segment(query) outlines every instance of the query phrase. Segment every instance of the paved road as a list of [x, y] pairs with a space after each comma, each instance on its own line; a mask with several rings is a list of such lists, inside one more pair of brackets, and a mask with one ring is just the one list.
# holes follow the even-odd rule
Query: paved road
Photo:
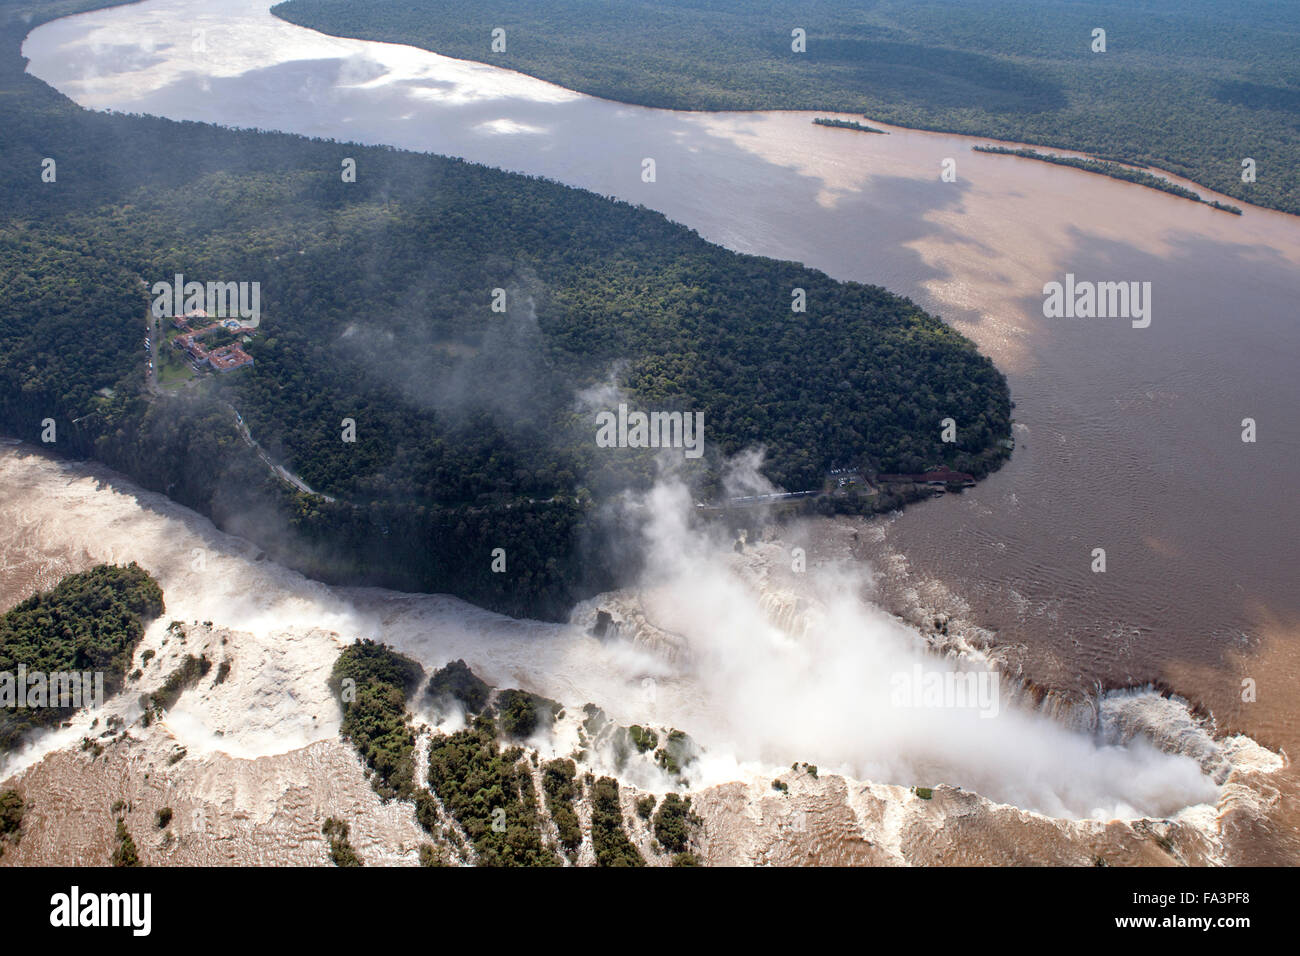
[[158, 319], [150, 312], [147, 319], [146, 334], [151, 344], [150, 350], [146, 352], [147, 358], [146, 376], [148, 389], [151, 393], [155, 393], [159, 390], [158, 382], [157, 355], [162, 341], [161, 330], [161, 325]]
[[270, 469], [282, 479], [303, 493], [318, 496], [329, 502], [335, 502], [337, 498], [315, 491], [300, 478], [282, 466], [273, 461], [269, 455], [260, 446], [252, 436], [246, 424], [236, 409], [228, 403], [224, 403], [234, 415], [239, 433], [246, 443], [257, 452], [259, 456]]

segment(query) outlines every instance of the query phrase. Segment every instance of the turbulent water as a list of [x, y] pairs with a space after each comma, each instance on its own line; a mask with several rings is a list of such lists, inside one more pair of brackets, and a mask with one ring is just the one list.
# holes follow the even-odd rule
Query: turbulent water
[[[672, 526], [671, 490], [662, 488], [656, 574], [639, 595], [610, 601], [647, 640], [600, 642], [579, 623], [568, 628], [509, 621], [446, 598], [328, 590], [268, 564], [171, 504], [74, 468], [6, 452], [3, 507], [26, 516], [4, 549], [12, 598], [92, 559], [134, 557], [161, 576], [173, 615], [271, 634], [302, 628], [298, 651], [318, 669], [331, 632], [382, 637], [434, 664], [461, 655], [496, 683], [522, 685], [574, 705], [595, 700], [620, 721], [653, 720], [683, 727], [709, 747], [698, 773], [711, 781], [799, 759], [906, 784], [942, 780], [1061, 815], [1159, 813], [1211, 799], [1225, 760], [1269, 760], [1245, 744], [1216, 744], [1155, 694], [1108, 696], [1082, 734], [1004, 705], [997, 716], [888, 707], [883, 677], [907, 668], [919, 636], [860, 599], [864, 558], [876, 572], [876, 597], [898, 608], [938, 608], [996, 632], [1000, 644], [1024, 649], [1014, 665], [1034, 680], [1079, 689], [1163, 680], [1273, 745], [1293, 745], [1300, 591], [1290, 557], [1300, 504], [1284, 489], [1300, 439], [1294, 373], [1300, 342], [1291, 307], [1300, 295], [1300, 225], [1292, 218], [1252, 208], [1239, 218], [1157, 192], [1066, 169], [969, 151], [975, 140], [897, 129], [880, 137], [812, 126], [810, 113], [698, 114], [627, 108], [525, 77], [404, 47], [325, 37], [271, 18], [259, 0], [150, 0], [44, 25], [23, 46], [33, 72], [84, 105], [424, 149], [550, 177], [654, 207], [730, 248], [804, 261], [840, 278], [877, 282], [917, 300], [975, 339], [1009, 376], [1017, 404], [1016, 451], [1009, 465], [977, 488], [856, 529], [847, 521], [805, 529], [815, 569], [800, 582], [773, 583], [787, 556], [776, 543], [733, 558]], [[1050, 320], [1042, 317], [1042, 285], [1070, 272], [1087, 279], [1151, 281], [1154, 320], [1143, 330], [1124, 320]], [[334, 732], [323, 690], [299, 687], [320, 718], [282, 701], [262, 732], [222, 735], [223, 746], [280, 746]], [[1142, 725], [1184, 757], [1165, 754], [1130, 734]], [[1241, 676], [1260, 682], [1260, 705], [1240, 706]], [[206, 574], [189, 569], [194, 547], [212, 549]], [[1242, 418], [1259, 420], [1260, 442], [1240, 441]], [[1094, 547], [1107, 548], [1107, 574], [1089, 572]], [[940, 182], [941, 161], [956, 158], [958, 182]], [[641, 182], [641, 160], [656, 158], [657, 182]], [[206, 53], [193, 53], [194, 31], [201, 30]]]
[[[997, 695], [990, 708], [899, 706], [893, 675], [979, 667], [978, 661], [948, 662], [924, 653], [920, 634], [863, 600], [854, 568], [810, 567], [800, 581], [777, 581], [786, 547], [778, 542], [751, 546], [741, 555], [688, 523], [692, 502], [681, 486], [663, 484], [640, 504], [652, 518], [647, 530], [648, 577], [637, 590], [589, 603], [566, 626], [512, 620], [447, 597], [329, 588], [257, 557], [256, 550], [175, 504], [96, 467], [63, 463], [14, 448], [0, 453], [0, 552], [6, 556], [0, 601], [6, 604], [67, 572], [101, 561], [137, 561], [160, 580], [169, 607], [146, 641], [159, 642], [169, 620], [205, 623], [244, 633], [232, 650], [238, 667], [220, 693], [182, 699], [167, 716], [168, 728], [192, 754], [218, 750], [241, 758], [283, 753], [338, 734], [338, 714], [324, 683], [342, 641], [364, 636], [386, 641], [432, 668], [459, 657], [498, 686], [520, 686], [570, 705], [597, 702], [618, 722], [675, 726], [688, 732], [705, 750], [689, 774], [696, 787], [773, 772], [797, 759], [858, 778], [894, 783], [959, 785], [998, 800], [1064, 817], [1167, 816], [1186, 806], [1217, 801], [1218, 785], [1233, 766], [1277, 766], [1277, 759], [1242, 739], [1217, 743], [1177, 705], [1175, 715], [1155, 713], [1163, 699], [1151, 693], [1131, 715], [1111, 709], [1114, 726], [1083, 734]], [[597, 606], [624, 620], [633, 606], [677, 654], [631, 629], [597, 639], [590, 628]], [[80, 724], [37, 742], [6, 769], [14, 770], [85, 733]], [[1187, 737], [1160, 751], [1144, 734], [1180, 723]], [[672, 782], [642, 772], [640, 785], [667, 790]], [[565, 739], [539, 742], [564, 753]], [[793, 602], [797, 613], [782, 615], [782, 601]]]

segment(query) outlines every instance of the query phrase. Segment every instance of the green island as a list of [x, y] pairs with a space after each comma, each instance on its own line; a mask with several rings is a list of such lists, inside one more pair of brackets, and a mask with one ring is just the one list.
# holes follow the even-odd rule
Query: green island
[[617, 780], [608, 776], [597, 779], [590, 784], [592, 804], [591, 821], [591, 834], [598, 867], [636, 867], [645, 865], [645, 860], [631, 842], [624, 828], [620, 799], [620, 788]]
[[[766, 0], [630, 0], [614, 4], [598, 0], [483, 0], [467, 6], [458, 0], [289, 0], [272, 8], [282, 19], [334, 35], [402, 43], [520, 71], [584, 93], [633, 104], [679, 110], [805, 110], [860, 114], [888, 124], [1078, 151], [1164, 170], [1240, 200], [1300, 214], [1300, 164], [1294, 160], [1300, 135], [1300, 87], [1293, 66], [1300, 61], [1300, 7], [1266, 0], [1152, 0], [1121, 6], [1102, 0], [911, 0], [900, 4], [869, 0], [813, 0], [795, 5]], [[491, 51], [491, 30], [506, 29], [506, 51]], [[1256, 182], [1242, 181], [1242, 162], [1249, 157], [1257, 163]], [[1093, 53], [1093, 28], [1106, 29], [1106, 51]], [[795, 52], [793, 30], [805, 30], [805, 52]]]
[[847, 129], [864, 132], [888, 135], [886, 131], [869, 126], [856, 121], [817, 117], [812, 122], [817, 125], [835, 128]]
[[1078, 169], [1137, 184], [1201, 203], [1240, 216], [1243, 211], [1238, 207], [1205, 199], [1194, 191], [1146, 171], [1110, 161], [1048, 154], [1027, 148], [1013, 148], [993, 146], [973, 146], [972, 150], [984, 153], [1015, 156]]
[[[981, 477], [1005, 460], [1011, 402], [1005, 378], [965, 338], [911, 302], [875, 286], [840, 281], [797, 264], [732, 253], [651, 211], [550, 182], [436, 156], [134, 115], [89, 113], [23, 71], [21, 38], [44, 19], [112, 4], [94, 0], [0, 3], [0, 158], [11, 171], [0, 186], [0, 430], [72, 458], [92, 457], [262, 546], [268, 557], [328, 582], [450, 593], [506, 613], [559, 620], [577, 599], [628, 581], [636, 561], [614, 548], [628, 530], [601, 505], [655, 479], [653, 450], [597, 448], [593, 413], [579, 410], [577, 397], [616, 378], [632, 408], [704, 412], [707, 453], [684, 470], [699, 500], [716, 500], [722, 459], [757, 444], [767, 448], [766, 475], [791, 492], [821, 488], [833, 466], [914, 473], [941, 466]], [[199, 281], [256, 281], [261, 287], [261, 326], [236, 340], [254, 362], [226, 373], [189, 374], [173, 360], [177, 337], [150, 318], [152, 284], [178, 273]], [[904, 492], [819, 500], [822, 510], [883, 510], [909, 499]], [[949, 416], [962, 423], [959, 443], [942, 443], [939, 422]], [[57, 160], [57, 182], [42, 181], [43, 157]], [[807, 313], [790, 309], [795, 288], [807, 291]], [[342, 160], [356, 160], [357, 181], [342, 182]], [[506, 290], [506, 313], [490, 310], [497, 288]], [[49, 419], [58, 429], [55, 443], [40, 443]], [[167, 352], [155, 381], [146, 363]]]
[[109, 860], [111, 867], [137, 867], [141, 866], [137, 845], [129, 832], [124, 820], [119, 817], [115, 822], [114, 847]]
[[372, 787], [385, 799], [412, 799], [415, 793], [414, 762], [415, 736], [408, 719], [407, 701], [423, 676], [423, 670], [418, 663], [370, 640], [360, 640], [345, 648], [332, 669], [329, 685], [344, 712], [339, 734], [351, 741], [369, 771]]
[[[13, 692], [25, 690], [16, 684], [20, 668], [27, 675], [45, 674], [46, 705], [17, 707], [12, 699], [0, 707], [0, 754], [17, 747], [31, 731], [59, 726], [80, 708], [73, 706], [53, 706], [54, 676], [76, 677], [83, 674], [103, 674], [102, 691], [105, 701], [123, 687], [136, 648], [148, 624], [165, 611], [162, 590], [147, 572], [133, 563], [127, 566], [99, 565], [87, 571], [66, 576], [52, 589], [32, 596], [0, 616], [0, 682], [14, 681]], [[31, 699], [31, 687], [27, 687], [27, 700]]]

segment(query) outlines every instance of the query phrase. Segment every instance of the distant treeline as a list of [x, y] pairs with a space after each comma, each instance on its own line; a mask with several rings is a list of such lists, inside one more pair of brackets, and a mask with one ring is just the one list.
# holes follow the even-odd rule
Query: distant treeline
[[973, 150], [978, 152], [1016, 156], [1074, 168], [1137, 184], [1205, 204], [1236, 215], [1242, 215], [1242, 210], [1238, 207], [1204, 199], [1198, 193], [1151, 173], [1114, 162], [1046, 154], [1031, 149], [988, 146], [974, 146]]
[[[1157, 167], [1245, 201], [1300, 215], [1300, 78], [1300, 4], [1260, 0], [1153, 0], [1125, 5], [1102, 0], [911, 0], [887, 5], [874, 0], [806, 0], [795, 5], [768, 0], [629, 0], [613, 4], [603, 0], [476, 0], [405, 0], [288, 0], [272, 10], [286, 20], [336, 35], [402, 43], [524, 72], [581, 92], [627, 103], [679, 110], [810, 110], [856, 114], [894, 125], [972, 135], [1130, 160], [1138, 165]], [[491, 51], [494, 27], [506, 28], [506, 50]], [[1093, 52], [1093, 29], [1106, 30], [1106, 51]], [[1242, 162], [1255, 160], [1257, 180], [1244, 183]]]

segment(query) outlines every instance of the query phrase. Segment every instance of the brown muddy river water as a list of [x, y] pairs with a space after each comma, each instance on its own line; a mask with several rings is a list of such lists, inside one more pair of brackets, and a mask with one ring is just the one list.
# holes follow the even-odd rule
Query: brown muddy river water
[[[1300, 575], [1294, 561], [1300, 503], [1292, 482], [1300, 447], [1300, 323], [1300, 219], [1247, 206], [1241, 218], [1160, 192], [1065, 168], [970, 150], [983, 140], [891, 128], [883, 136], [813, 126], [811, 113], [682, 113], [627, 106], [577, 94], [531, 78], [406, 47], [326, 37], [273, 18], [265, 0], [149, 0], [140, 4], [72, 17], [36, 29], [24, 45], [30, 71], [83, 105], [430, 151], [538, 175], [651, 207], [732, 249], [809, 263], [837, 278], [875, 283], [910, 297], [975, 340], [1008, 376], [1016, 405], [1015, 453], [1006, 467], [974, 488], [871, 523], [825, 522], [815, 546], [828, 553], [849, 549], [873, 564], [886, 602], [934, 607], [996, 632], [998, 642], [1022, 646], [1025, 674], [1057, 688], [1077, 689], [1158, 680], [1211, 707], [1219, 721], [1274, 747], [1300, 747], [1295, 686], [1300, 677]], [[1080, 281], [1150, 283], [1150, 325], [1140, 329], [1128, 318], [1045, 318], [1043, 286], [1068, 274]], [[1258, 702], [1241, 702], [1242, 679], [1256, 680]], [[1106, 550], [1106, 573], [1091, 571], [1096, 547]], [[941, 181], [941, 164], [955, 159], [956, 182]], [[1246, 418], [1256, 421], [1257, 442], [1241, 440]], [[655, 182], [641, 181], [645, 158], [655, 159]], [[198, 29], [207, 52], [192, 52]]]

